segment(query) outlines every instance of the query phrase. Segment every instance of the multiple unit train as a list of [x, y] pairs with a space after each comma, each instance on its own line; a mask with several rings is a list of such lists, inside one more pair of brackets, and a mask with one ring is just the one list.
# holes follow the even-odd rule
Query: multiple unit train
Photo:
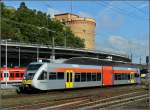
[[26, 90], [54, 90], [59, 89], [78, 88], [88, 87], [101, 86], [107, 86], [120, 85], [131, 84], [135, 84], [140, 82], [140, 74], [139, 69], [135, 67], [125, 66], [105, 66], [93, 65], [73, 64], [69, 64], [61, 63], [61, 64], [41, 62], [33, 62], [28, 65], [26, 72], [23, 79], [22, 84], [19, 88], [18, 91], [19, 92]]
[[1, 84], [6, 83], [6, 82], [9, 83], [21, 83], [22, 80], [25, 72], [25, 68], [0, 68], [0, 78]]

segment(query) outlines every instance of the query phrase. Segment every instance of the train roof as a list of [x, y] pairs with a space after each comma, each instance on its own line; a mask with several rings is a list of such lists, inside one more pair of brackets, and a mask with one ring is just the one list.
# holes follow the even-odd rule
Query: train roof
[[40, 61], [39, 64], [41, 63], [45, 63], [46, 61], [46, 63], [61, 64], [67, 64], [80, 65], [84, 65], [99, 66], [117, 66], [132, 67], [138, 67], [135, 65], [127, 62], [117, 61], [113, 61], [109, 59], [102, 59], [87, 57], [72, 57], [74, 58], [66, 59], [57, 59], [53, 61], [52, 59], [48, 59], [43, 61], [44, 62]]
[[63, 62], [63, 63], [68, 64], [76, 64], [89, 65], [93, 65], [108, 66], [128, 66], [126, 67], [131, 66], [129, 67], [133, 66], [131, 67], [137, 67], [135, 65], [127, 62], [118, 61], [114, 61], [110, 59], [102, 59], [87, 57], [74, 57], [69, 59], [68, 59]]

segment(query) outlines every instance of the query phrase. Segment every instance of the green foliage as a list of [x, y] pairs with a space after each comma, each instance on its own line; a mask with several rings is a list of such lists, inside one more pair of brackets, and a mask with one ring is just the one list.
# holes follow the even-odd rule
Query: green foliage
[[[55, 45], [60, 46], [64, 46], [65, 39], [66, 37], [66, 41], [67, 47], [80, 48], [84, 48], [84, 40], [80, 39], [80, 38], [75, 36], [71, 31], [69, 27], [67, 27], [59, 21], [51, 19], [49, 15], [40, 11], [34, 10], [29, 9], [25, 4], [24, 2], [21, 3], [19, 8], [17, 9], [9, 8], [4, 5], [5, 4], [1, 2], [1, 18], [2, 16], [1, 23], [1, 31], [2, 39], [6, 39], [10, 38], [15, 41], [22, 42], [34, 43], [47, 44], [52, 44], [52, 36], [54, 36], [55, 40]], [[48, 32], [47, 28], [48, 29], [55, 31], [55, 33], [52, 32]], [[45, 28], [40, 28], [39, 30], [39, 27], [43, 27]]]

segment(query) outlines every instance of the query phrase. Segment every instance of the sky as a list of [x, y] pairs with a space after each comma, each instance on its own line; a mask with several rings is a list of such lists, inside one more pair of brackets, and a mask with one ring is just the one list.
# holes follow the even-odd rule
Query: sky
[[[78, 15], [82, 17], [87, 17], [92, 18], [96, 20], [95, 41], [95, 48], [96, 50], [113, 52], [115, 53], [126, 54], [130, 56], [131, 56], [132, 53], [132, 57], [133, 63], [140, 63], [140, 57], [141, 59], [141, 63], [145, 63], [145, 56], [149, 55], [149, 8], [148, 10], [149, 5], [148, 0], [134, 1], [129, 0], [129, 1], [118, 0], [114, 1], [104, 0], [75, 0], [77, 1], [71, 0], [36, 0], [38, 1], [34, 0], [33, 1], [29, 0], [24, 0], [25, 3], [28, 8], [33, 9], [39, 10], [51, 15], [52, 17], [54, 14], [65, 13], [73, 13]], [[4, 0], [4, 2], [7, 6], [11, 6], [17, 8], [18, 8], [20, 4], [23, 1], [19, 0]]]

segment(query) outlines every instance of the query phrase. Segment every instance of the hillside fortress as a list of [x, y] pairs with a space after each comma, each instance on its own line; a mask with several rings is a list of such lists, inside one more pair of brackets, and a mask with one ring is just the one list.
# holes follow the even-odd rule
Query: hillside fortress
[[75, 35], [76, 36], [82, 38], [80, 39], [84, 39], [85, 43], [85, 49], [90, 49], [94, 50], [95, 48], [95, 30], [96, 24], [95, 20], [91, 18], [87, 18], [81, 17], [77, 15], [69, 13], [65, 13], [61, 14], [57, 14], [55, 15], [55, 19], [65, 23], [67, 27], [68, 25], [71, 29], [71, 30]]

